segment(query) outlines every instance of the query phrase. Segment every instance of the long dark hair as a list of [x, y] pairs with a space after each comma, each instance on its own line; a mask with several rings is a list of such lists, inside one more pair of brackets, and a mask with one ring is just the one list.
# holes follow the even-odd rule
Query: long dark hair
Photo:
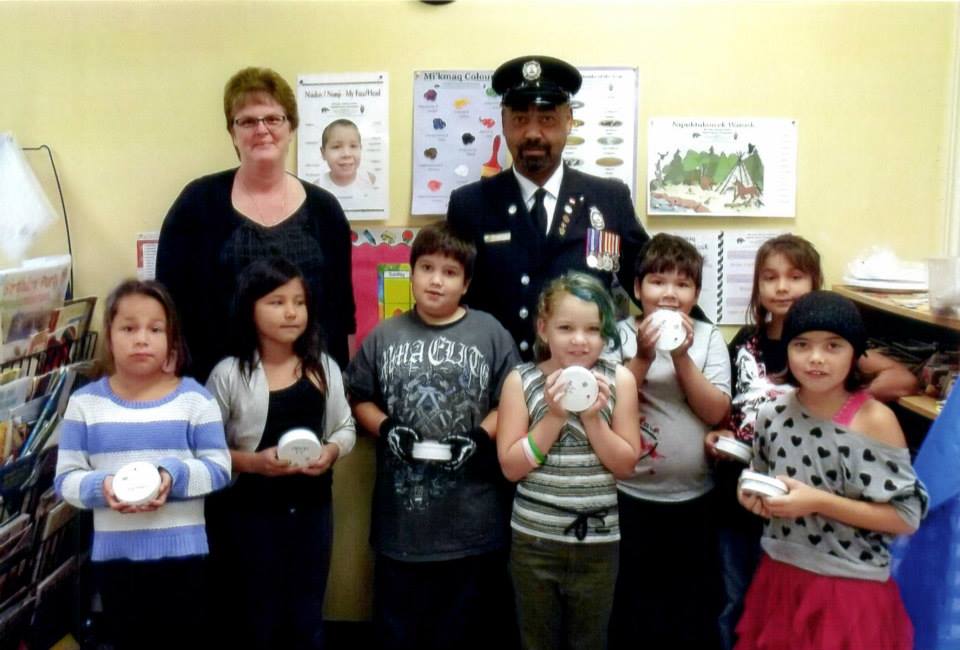
[[810, 276], [811, 280], [811, 291], [821, 290], [823, 278], [819, 254], [811, 243], [804, 238], [791, 234], [783, 234], [766, 241], [758, 248], [755, 259], [752, 291], [748, 311], [748, 315], [757, 332], [763, 332], [768, 314], [766, 308], [762, 305], [759, 294], [760, 275], [764, 264], [769, 257], [778, 254], [782, 255], [793, 267]]
[[189, 365], [190, 360], [173, 300], [164, 285], [156, 281], [147, 281], [135, 279], [127, 279], [119, 284], [109, 295], [105, 304], [103, 329], [106, 339], [105, 353], [107, 366], [112, 373], [115, 363], [112, 352], [111, 327], [117, 315], [121, 300], [127, 296], [139, 295], [154, 299], [162, 306], [166, 317], [167, 362], [172, 364], [173, 373], [179, 377], [185, 367]]
[[293, 280], [299, 280], [303, 287], [307, 311], [307, 324], [304, 331], [293, 344], [293, 351], [300, 360], [301, 375], [310, 376], [316, 380], [322, 392], [326, 393], [326, 379], [322, 363], [324, 348], [315, 306], [311, 298], [309, 288], [299, 268], [283, 257], [273, 257], [254, 261], [243, 270], [239, 277], [234, 302], [233, 337], [232, 354], [239, 360], [241, 374], [249, 383], [259, 349], [260, 340], [255, 321], [255, 308], [256, 302], [273, 291]]

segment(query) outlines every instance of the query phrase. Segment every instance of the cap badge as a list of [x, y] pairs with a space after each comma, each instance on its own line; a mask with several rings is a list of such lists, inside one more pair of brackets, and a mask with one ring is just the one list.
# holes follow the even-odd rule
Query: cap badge
[[522, 72], [524, 79], [531, 82], [539, 79], [541, 75], [541, 67], [538, 61], [534, 60], [530, 60], [523, 65]]

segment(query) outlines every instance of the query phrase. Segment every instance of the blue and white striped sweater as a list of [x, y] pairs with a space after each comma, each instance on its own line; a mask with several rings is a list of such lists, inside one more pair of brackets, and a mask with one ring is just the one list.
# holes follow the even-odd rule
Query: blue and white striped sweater
[[[92, 555], [94, 561], [117, 559], [147, 560], [205, 554], [208, 550], [203, 515], [203, 496], [227, 485], [230, 475], [230, 462], [219, 408], [211, 395], [193, 379], [184, 378], [170, 394], [158, 400], [135, 402], [123, 400], [113, 393], [106, 377], [77, 391], [70, 397], [62, 427], [55, 481], [56, 490], [62, 498], [76, 507], [94, 509], [94, 537]], [[126, 464], [135, 461], [146, 461], [166, 470], [173, 480], [166, 505], [153, 512], [123, 514], [108, 508], [102, 489], [104, 479]]]

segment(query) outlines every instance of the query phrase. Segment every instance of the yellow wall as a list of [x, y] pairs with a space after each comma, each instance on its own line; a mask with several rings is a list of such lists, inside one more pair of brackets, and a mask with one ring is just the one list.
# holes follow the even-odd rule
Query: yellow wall
[[[220, 111], [222, 86], [231, 73], [246, 65], [272, 66], [292, 82], [300, 72], [387, 70], [391, 78], [391, 224], [409, 223], [412, 71], [435, 68], [492, 68], [508, 58], [534, 52], [552, 54], [582, 65], [634, 65], [640, 69], [640, 123], [656, 115], [777, 116], [799, 119], [799, 172], [796, 220], [752, 221], [641, 217], [649, 227], [774, 227], [791, 229], [813, 240], [824, 257], [828, 282], [837, 281], [848, 258], [871, 245], [889, 245], [903, 258], [912, 259], [942, 252], [950, 114], [958, 16], [956, 3], [585, 1], [524, 2], [464, 0], [438, 8], [411, 1], [350, 0], [321, 2], [217, 3], [0, 3], [0, 130], [12, 130], [23, 146], [48, 142], [55, 152], [73, 228], [78, 295], [103, 295], [118, 279], [133, 272], [133, 237], [140, 230], [157, 230], [173, 198], [190, 178], [236, 164]], [[338, 467], [335, 559], [327, 611], [331, 618], [356, 619], [369, 615], [369, 567], [366, 542], [372, 451], [367, 443]], [[645, 185], [645, 131], [639, 129], [640, 193]], [[53, 231], [34, 252], [63, 248], [61, 234]], [[46, 161], [31, 154], [38, 169]]]

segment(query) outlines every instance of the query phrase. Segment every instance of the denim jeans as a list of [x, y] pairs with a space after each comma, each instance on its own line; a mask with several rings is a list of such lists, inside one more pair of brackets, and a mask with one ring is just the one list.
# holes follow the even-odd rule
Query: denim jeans
[[739, 465], [728, 462], [717, 464], [714, 475], [717, 485], [717, 510], [719, 525], [717, 530], [718, 554], [723, 587], [718, 624], [722, 650], [732, 650], [736, 642], [735, 629], [742, 614], [745, 596], [761, 556], [760, 540], [762, 533], [762, 519], [745, 510], [736, 499], [737, 483], [741, 469]]
[[736, 641], [735, 629], [743, 610], [744, 599], [761, 555], [760, 538], [755, 530], [746, 531], [731, 527], [726, 527], [718, 529], [718, 536], [721, 570], [723, 581], [723, 601], [719, 619], [721, 642], [724, 650], [733, 650]]
[[572, 538], [570, 543], [546, 540], [514, 531], [511, 551], [510, 566], [517, 602], [517, 610], [523, 647], [527, 650], [605, 650], [608, 625], [619, 562], [619, 544], [615, 542], [581, 543]]

